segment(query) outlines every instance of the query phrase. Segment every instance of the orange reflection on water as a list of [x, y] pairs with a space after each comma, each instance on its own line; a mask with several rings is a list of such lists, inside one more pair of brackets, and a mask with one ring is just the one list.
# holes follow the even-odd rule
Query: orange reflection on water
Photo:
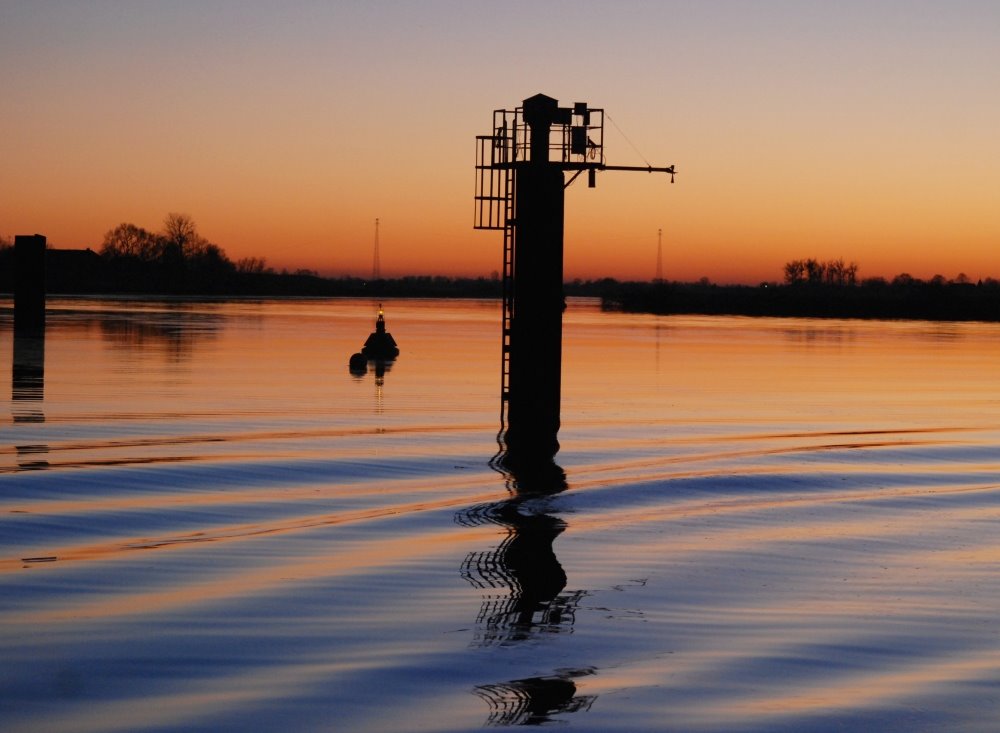
[[[15, 615], [4, 619], [7, 624], [30, 626], [40, 623], [76, 623], [83, 619], [102, 619], [164, 611], [272, 592], [283, 586], [294, 586], [300, 583], [368, 574], [375, 575], [378, 568], [396, 568], [405, 566], [415, 554], [415, 548], [419, 543], [421, 560], [439, 553], [446, 553], [478, 536], [474, 530], [456, 531], [401, 538], [381, 534], [367, 541], [357, 542], [335, 554], [321, 557], [297, 556], [292, 564], [284, 563], [272, 566], [262, 562], [249, 568], [193, 579], [185, 585], [153, 590], [141, 590], [127, 594], [76, 603], [64, 602], [56, 609], [39, 609], [27, 617]], [[187, 548], [194, 544], [238, 541], [294, 529], [289, 528], [250, 529], [244, 534], [164, 538], [156, 544], [97, 546], [69, 551], [58, 560], [103, 561], [111, 559], [127, 559], [136, 549]], [[441, 506], [462, 506], [465, 502], [453, 501]], [[379, 515], [373, 514], [363, 518], [374, 518]]]

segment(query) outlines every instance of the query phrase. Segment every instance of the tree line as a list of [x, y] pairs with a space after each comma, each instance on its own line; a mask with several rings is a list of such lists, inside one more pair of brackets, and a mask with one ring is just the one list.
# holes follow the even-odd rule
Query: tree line
[[890, 280], [880, 277], [858, 280], [858, 265], [838, 260], [822, 262], [812, 258], [786, 262], [784, 284], [762, 283], [758, 286], [717, 286], [704, 279], [697, 283], [605, 283], [602, 301], [606, 308], [662, 314], [716, 314], [793, 317], [1000, 321], [1000, 282], [990, 277], [974, 283], [963, 273], [950, 280], [939, 274], [925, 281], [903, 273]]
[[[105, 233], [98, 252], [87, 250], [49, 250], [46, 255], [46, 281], [53, 292], [91, 293], [210, 294], [294, 294], [299, 289], [309, 294], [316, 291], [316, 281], [321, 280], [316, 272], [305, 270], [275, 272], [264, 258], [252, 257], [232, 261], [223, 249], [201, 235], [193, 219], [185, 214], [172, 212], [167, 214], [159, 231], [153, 231], [129, 222], [123, 222]], [[13, 249], [10, 241], [0, 237], [0, 289], [12, 290]]]
[[[311, 270], [277, 271], [262, 257], [249, 257], [232, 261], [223, 249], [202, 236], [192, 218], [186, 214], [168, 213], [161, 229], [155, 232], [129, 222], [122, 223], [106, 232], [97, 252], [86, 250], [48, 250], [46, 254], [46, 283], [51, 293], [132, 293], [136, 294], [325, 296], [366, 297], [449, 297], [494, 298], [501, 294], [499, 276], [474, 278], [435, 276], [407, 276], [403, 278], [371, 280], [355, 277], [326, 278]], [[0, 236], [0, 292], [12, 292], [14, 284], [13, 243]]]
[[[120, 224], [106, 233], [98, 252], [50, 250], [47, 254], [47, 280], [50, 293], [99, 293], [385, 297], [500, 297], [502, 285], [497, 272], [488, 278], [455, 278], [439, 276], [416, 276], [372, 281], [356, 277], [326, 278], [307, 270], [277, 272], [262, 258], [245, 258], [232, 262], [221, 248], [205, 239], [187, 214], [169, 213], [160, 231], [152, 232], [129, 222]], [[990, 277], [973, 284], [964, 273], [950, 280], [939, 274], [925, 282], [904, 272], [891, 280], [879, 277], [858, 279], [859, 265], [839, 259], [823, 261], [811, 258], [788, 261], [783, 267], [784, 284], [764, 283], [758, 286], [717, 286], [705, 278], [695, 283], [620, 282], [612, 278], [564, 283], [565, 295], [599, 297], [606, 307], [645, 312], [798, 316], [1000, 320], [1000, 282]], [[11, 241], [0, 237], [0, 291], [12, 292], [14, 283], [13, 250]], [[88, 255], [68, 259], [58, 255]]]
[[839, 286], [851, 286], [856, 284], [858, 265], [853, 262], [847, 263], [841, 258], [823, 262], [811, 258], [794, 260], [787, 262], [784, 267], [785, 284], [793, 285], [805, 283], [814, 284], [823, 284]]
[[199, 233], [196, 224], [189, 215], [172, 212], [165, 217], [161, 231], [155, 233], [132, 223], [122, 223], [107, 232], [101, 245], [100, 256], [108, 264], [107, 273], [109, 279], [139, 291], [215, 292], [224, 291], [238, 280], [238, 276], [273, 273], [263, 258], [246, 258], [233, 262], [219, 246], [209, 241]]
[[[859, 281], [857, 277], [859, 266], [854, 262], [845, 262], [842, 258], [834, 260], [822, 261], [811, 259], [792, 260], [783, 265], [784, 283], [788, 285], [822, 285], [842, 287], [849, 287], [859, 285], [878, 288], [889, 286], [903, 288], [926, 285], [937, 287], [948, 285], [968, 285], [972, 282], [965, 273], [960, 273], [954, 278], [950, 280], [939, 274], [926, 281], [916, 278], [905, 272], [894, 277], [891, 281], [880, 277], [871, 278]], [[993, 287], [999, 283], [993, 278], [988, 278], [979, 284]]]

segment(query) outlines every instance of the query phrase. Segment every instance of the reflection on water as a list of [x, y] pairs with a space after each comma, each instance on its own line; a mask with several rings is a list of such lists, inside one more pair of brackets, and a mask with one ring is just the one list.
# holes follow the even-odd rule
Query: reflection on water
[[477, 686], [474, 692], [486, 702], [490, 710], [486, 724], [490, 726], [541, 725], [553, 722], [553, 715], [589, 710], [596, 696], [592, 695], [577, 695], [576, 678], [593, 674], [594, 670], [590, 668], [576, 669], [559, 669], [552, 675], [513, 680], [505, 683]]
[[[540, 634], [571, 633], [576, 619], [576, 610], [586, 591], [566, 591], [567, 576], [554, 551], [553, 542], [566, 528], [566, 521], [554, 514], [550, 505], [552, 497], [567, 489], [566, 474], [553, 460], [541, 456], [518, 460], [509, 452], [501, 452], [492, 462], [493, 467], [504, 475], [509, 499], [471, 507], [456, 514], [456, 522], [465, 526], [492, 524], [502, 527], [507, 534], [497, 547], [484, 551], [469, 552], [460, 573], [470, 584], [485, 591], [481, 608], [476, 621], [474, 644], [480, 646], [511, 646], [529, 640]], [[557, 670], [555, 674], [475, 687], [475, 691], [490, 707], [488, 725], [532, 725], [548, 722], [555, 713], [567, 713], [589, 708], [594, 696], [577, 696], [574, 678], [595, 672], [590, 668], [584, 670]]]
[[216, 335], [221, 326], [221, 317], [211, 313], [188, 312], [175, 306], [164, 312], [141, 312], [124, 317], [120, 315], [115, 316], [81, 317], [74, 322], [76, 327], [88, 328], [96, 323], [100, 330], [102, 338], [111, 346], [132, 350], [156, 350], [166, 356], [169, 361], [177, 363], [188, 361], [197, 342]]
[[14, 335], [12, 366], [12, 398], [14, 411], [13, 415], [15, 422], [44, 422], [44, 416], [41, 410], [44, 397], [45, 357], [45, 332], [44, 328], [28, 333], [17, 331]]
[[487, 590], [477, 622], [477, 643], [487, 645], [522, 641], [537, 633], [570, 631], [574, 620], [574, 611], [584, 593], [580, 590], [563, 594], [567, 581], [565, 573], [554, 552], [553, 542], [566, 528], [565, 520], [549, 514], [548, 499], [567, 488], [565, 473], [552, 460], [520, 465], [516, 472], [501, 460], [493, 463], [504, 471], [510, 498], [502, 501], [475, 506], [456, 514], [456, 522], [468, 526], [490, 523], [505, 528], [506, 536], [498, 546], [489, 550], [469, 553], [462, 567], [462, 577], [476, 587]]
[[[29, 330], [15, 329], [12, 362], [12, 415], [14, 423], [45, 423], [45, 417], [43, 409], [45, 367], [45, 329], [44, 324], [40, 328]], [[44, 458], [48, 452], [48, 446], [44, 444], [16, 444], [17, 464], [23, 470], [35, 470], [48, 468], [48, 461]]]
[[410, 348], [386, 371], [353, 378], [344, 362], [370, 324], [373, 303], [341, 299], [185, 304], [54, 299], [44, 341], [13, 339], [11, 310], [0, 305], [0, 356], [12, 379], [0, 429], [0, 731], [125, 733], [172, 730], [347, 730], [368, 733], [434, 733], [516, 725], [560, 725], [572, 731], [797, 733], [842, 730], [918, 733], [993, 730], [1000, 706], [992, 692], [1000, 675], [1000, 487], [1000, 401], [995, 398], [1000, 324], [926, 324], [648, 316], [610, 313], [573, 301], [567, 309], [560, 462], [487, 461], [496, 421], [498, 306], [495, 302], [412, 301], [392, 303]]
[[371, 368], [374, 373], [375, 399], [375, 414], [382, 414], [384, 409], [383, 400], [383, 389], [385, 382], [385, 376], [392, 368], [394, 359], [368, 359], [358, 361], [356, 365], [352, 362], [349, 368], [349, 372], [356, 381], [362, 380]]

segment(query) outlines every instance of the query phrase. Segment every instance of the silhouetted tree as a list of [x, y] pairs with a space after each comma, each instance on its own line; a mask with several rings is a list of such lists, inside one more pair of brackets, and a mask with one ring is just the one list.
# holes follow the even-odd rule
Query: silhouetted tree
[[153, 261], [159, 259], [162, 249], [162, 240], [154, 234], [140, 227], [130, 223], [123, 223], [105, 233], [101, 249], [101, 255], [112, 258], [121, 257], [135, 258], [146, 261]]
[[793, 285], [805, 282], [816, 285], [823, 284], [839, 286], [852, 286], [856, 284], [858, 265], [852, 262], [848, 263], [841, 258], [823, 262], [811, 258], [804, 260], [792, 260], [784, 265], [784, 278], [786, 284]]
[[812, 284], [818, 284], [823, 282], [825, 270], [825, 266], [815, 259], [809, 258], [804, 263], [808, 282]]
[[250, 257], [246, 258], [242, 258], [235, 263], [236, 271], [241, 274], [261, 274], [269, 271], [265, 258]]
[[842, 259], [840, 260], [832, 260], [823, 264], [822, 274], [825, 283], [831, 285], [839, 285], [841, 278], [844, 264]]
[[187, 254], [188, 247], [199, 239], [196, 226], [191, 217], [185, 214], [171, 212], [167, 214], [164, 222], [163, 235], [168, 245], [175, 247], [182, 256]]
[[793, 260], [785, 264], [784, 269], [784, 276], [786, 284], [790, 285], [802, 282], [805, 272], [805, 262], [802, 260]]

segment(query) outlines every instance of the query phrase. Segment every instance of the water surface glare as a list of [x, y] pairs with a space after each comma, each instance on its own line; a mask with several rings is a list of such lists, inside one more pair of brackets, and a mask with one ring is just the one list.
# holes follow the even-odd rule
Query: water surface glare
[[490, 468], [499, 416], [499, 305], [491, 301], [389, 301], [384, 312], [402, 356], [382, 373], [350, 374], [346, 363], [372, 329], [376, 303], [335, 299], [212, 301], [54, 298], [44, 338], [14, 337], [11, 300], [0, 300], [0, 356], [10, 378], [0, 435], [0, 725], [3, 731], [470, 731], [492, 726], [556, 724], [579, 731], [994, 731], [1000, 707], [1000, 325], [647, 316], [602, 312], [594, 301], [571, 301], [565, 317], [561, 450], [550, 470], [512, 477]]

